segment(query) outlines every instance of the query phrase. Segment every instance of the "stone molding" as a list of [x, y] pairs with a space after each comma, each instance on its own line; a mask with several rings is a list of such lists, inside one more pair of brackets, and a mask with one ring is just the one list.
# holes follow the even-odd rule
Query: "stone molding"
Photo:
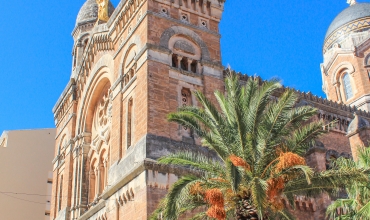
[[52, 110], [52, 111], [55, 115], [57, 109], [58, 109], [60, 104], [61, 104], [65, 97], [68, 92], [73, 85], [75, 85], [75, 79], [73, 78], [71, 78], [67, 85], [58, 99]]
[[[132, 29], [126, 38], [126, 40], [130, 38], [131, 34], [134, 33], [137, 28], [141, 23], [147, 15], [147, 11], [142, 15], [140, 17], [134, 28], [131, 27], [132, 20], [136, 17], [143, 5], [146, 0], [131, 0], [129, 1], [120, 1], [119, 5], [117, 7], [116, 12], [118, 8], [121, 11], [116, 13], [120, 13], [120, 16], [116, 17], [116, 19], [113, 19], [112, 22], [108, 21], [107, 26], [110, 30], [107, 30], [112, 38], [113, 42], [117, 43], [118, 42], [116, 41], [121, 40], [120, 45], [121, 47], [124, 41], [121, 37], [124, 32], [127, 28], [132, 28]], [[131, 5], [135, 5], [133, 11], [130, 9]], [[128, 3], [124, 8], [122, 11], [123, 5], [127, 3], [125, 2], [129, 2]], [[114, 25], [113, 26], [110, 24], [114, 23]]]
[[200, 74], [193, 73], [188, 71], [185, 71], [181, 69], [171, 67], [169, 71], [169, 77], [175, 79], [186, 82], [190, 84], [201, 86], [203, 86], [203, 82], [202, 77]]
[[149, 159], [145, 159], [137, 164], [132, 168], [132, 171], [125, 175], [115, 183], [108, 188], [101, 196], [100, 202], [84, 213], [78, 220], [87, 220], [105, 207], [106, 207], [107, 203], [111, 196], [112, 196], [134, 179], [144, 172], [150, 170], [157, 171], [163, 173], [171, 173], [179, 175], [192, 174], [198, 175], [198, 173], [194, 170], [177, 166], [169, 165], [158, 164], [155, 160]]
[[340, 49], [333, 49], [331, 50], [336, 50], [331, 53], [332, 54], [324, 54], [324, 61], [322, 65], [323, 65], [323, 69], [325, 73], [325, 75], [329, 75], [327, 73], [332, 66], [332, 65], [337, 59], [338, 56], [343, 55], [353, 56], [354, 51], [351, 49], [342, 49], [338, 48]]
[[[340, 78], [339, 74], [340, 74], [344, 71], [342, 70], [347, 70], [348, 74], [352, 75], [352, 77], [355, 72], [355, 69], [353, 65], [350, 62], [346, 61], [337, 65], [334, 70], [332, 76], [331, 83], [334, 85], [339, 82], [338, 79]], [[331, 69], [330, 67], [329, 69]]]
[[[363, 105], [370, 103], [370, 94], [365, 94], [367, 95], [364, 95], [351, 102], [350, 105], [356, 106], [358, 106], [356, 107], [360, 109]], [[370, 110], [369, 108], [367, 111]]]
[[[70, 113], [68, 118], [66, 120], [64, 124], [59, 128], [58, 129], [59, 131], [56, 135], [55, 139], [56, 139], [61, 135], [68, 124], [71, 120], [71, 119], [75, 117], [77, 115], [74, 113]], [[66, 116], [67, 115], [63, 116], [66, 117]], [[69, 108], [70, 109], [72, 106]]]
[[[135, 146], [130, 147], [127, 151], [127, 155], [118, 161], [114, 162], [109, 170], [109, 181], [108, 185], [115, 185], [116, 182], [124, 176], [131, 172], [132, 168], [127, 166], [127, 164], [131, 164], [136, 165], [141, 163], [142, 161], [150, 159], [151, 160], [156, 160], [163, 156], [168, 154], [186, 150], [187, 151], [197, 152], [214, 157], [216, 156], [214, 152], [212, 152], [207, 148], [192, 144], [187, 144], [180, 141], [175, 141], [169, 138], [154, 135], [150, 134], [147, 134], [140, 139]], [[175, 172], [174, 167], [169, 169]]]
[[207, 46], [199, 35], [198, 35], [193, 31], [189, 29], [179, 26], [172, 26], [172, 27], [165, 30], [162, 34], [160, 38], [160, 46], [165, 47], [163, 48], [168, 48], [170, 39], [175, 35], [184, 35], [195, 41], [197, 43], [201, 50], [201, 56], [202, 60], [211, 61], [210, 54]]
[[[114, 68], [114, 62], [111, 55], [109, 54], [105, 54], [107, 55], [102, 56], [95, 64], [92, 69], [92, 74], [90, 74], [88, 79], [86, 80], [85, 81], [84, 92], [82, 97], [80, 97], [80, 102], [84, 105], [88, 105], [92, 95], [94, 86], [95, 86], [101, 82], [101, 80], [105, 78], [112, 84], [113, 82], [113, 74], [112, 72]], [[82, 122], [85, 118], [85, 114], [84, 110], [87, 110], [82, 108], [78, 110], [78, 116], [76, 124], [76, 125], [78, 129]]]

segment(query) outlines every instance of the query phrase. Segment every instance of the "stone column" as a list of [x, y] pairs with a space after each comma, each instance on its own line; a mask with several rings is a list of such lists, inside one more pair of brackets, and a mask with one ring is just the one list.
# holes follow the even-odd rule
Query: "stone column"
[[95, 183], [95, 196], [96, 194], [95, 198], [97, 198], [99, 196], [100, 190], [100, 171], [99, 166], [100, 168], [100, 164], [99, 162], [95, 170], [95, 178], [96, 176]]
[[201, 64], [198, 60], [196, 67], [196, 73], [201, 74], [202, 74], [202, 69]]
[[76, 67], [80, 66], [82, 62], [83, 57], [84, 49], [83, 43], [79, 41], [76, 46], [76, 50], [75, 54], [76, 58]]
[[192, 0], [183, 0], [184, 4], [184, 5], [186, 8], [190, 8], [190, 2], [188, 2]]
[[78, 170], [79, 166], [79, 152], [78, 147], [76, 147], [73, 153], [74, 164], [73, 167], [73, 180], [72, 187], [73, 185], [72, 192], [71, 211], [71, 215], [72, 219], [75, 219], [76, 217], [76, 211], [78, 200], [78, 178], [79, 174]]
[[85, 211], [89, 202], [88, 200], [90, 191], [90, 189], [87, 184], [89, 180], [89, 184], [90, 184], [89, 177], [90, 177], [89, 173], [85, 171], [86, 169], [87, 154], [89, 150], [90, 146], [91, 145], [82, 145], [79, 153], [80, 155], [78, 171], [79, 172], [78, 187], [78, 207], [77, 216], [81, 216]]
[[208, 14], [207, 11], [207, 1], [205, 0], [203, 2], [203, 7], [202, 7], [203, 9], [203, 13], [207, 15]]
[[95, 170], [90, 170], [89, 175], [89, 190], [88, 188], [89, 195], [89, 199], [88, 203], [92, 202], [95, 196]]
[[193, 60], [189, 58], [188, 59], [188, 71], [191, 72], [191, 65]]
[[183, 57], [178, 55], [177, 58], [178, 65], [177, 65], [180, 70], [181, 68], [181, 62]]
[[199, 7], [200, 3], [199, 0], [195, 0], [195, 10], [196, 12], [200, 12], [200, 5]]
[[107, 187], [107, 174], [108, 168], [107, 170], [108, 165], [107, 162], [107, 158], [105, 158], [103, 164], [104, 173], [103, 182], [104, 189], [103, 190]]
[[335, 87], [338, 100], [338, 102], [343, 102], [340, 89], [340, 82], [336, 82], [334, 85]]

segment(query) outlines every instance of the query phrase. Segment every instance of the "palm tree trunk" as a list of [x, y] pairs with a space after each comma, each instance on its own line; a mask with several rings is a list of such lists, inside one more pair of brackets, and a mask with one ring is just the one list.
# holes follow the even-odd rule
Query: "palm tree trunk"
[[236, 218], [239, 220], [256, 220], [260, 219], [258, 217], [257, 210], [251, 205], [250, 201], [250, 197], [246, 196], [242, 197], [239, 197], [238, 200], [236, 210]]

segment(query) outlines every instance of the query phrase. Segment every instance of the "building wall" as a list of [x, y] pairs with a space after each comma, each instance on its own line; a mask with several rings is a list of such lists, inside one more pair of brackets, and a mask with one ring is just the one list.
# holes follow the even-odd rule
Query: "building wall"
[[52, 178], [49, 174], [52, 169], [52, 161], [54, 153], [55, 135], [55, 129], [41, 129], [37, 130], [24, 130], [6, 131], [0, 138], [1, 147], [0, 148], [0, 204], [0, 219], [15, 220], [26, 219], [37, 220], [50, 218], [44, 214], [50, 213], [51, 187], [51, 183], [47, 182]]
[[[53, 109], [57, 128], [53, 173], [53, 197], [51, 205], [51, 219], [61, 220], [72, 219], [147, 219], [170, 187], [178, 177], [189, 172], [185, 169], [176, 168], [156, 164], [155, 160], [164, 155], [185, 149], [197, 152], [207, 152], [200, 145], [200, 140], [185, 128], [167, 121], [167, 115], [183, 105], [198, 105], [193, 92], [200, 91], [213, 101], [215, 90], [224, 91], [224, 75], [221, 63], [220, 36], [218, 26], [224, 6], [216, 0], [206, 1], [177, 0], [171, 1], [139, 1], [121, 1], [110, 19], [107, 23], [96, 22], [77, 26], [73, 32], [75, 43], [72, 51], [76, 51], [77, 66], [73, 68], [71, 79]], [[338, 121], [334, 127], [326, 126], [331, 131], [315, 146], [307, 153], [307, 164], [320, 171], [326, 170], [329, 159], [341, 156], [350, 157], [351, 150], [349, 141], [346, 135], [348, 126], [356, 109], [340, 103], [332, 97], [334, 87], [325, 86], [326, 92], [332, 101], [315, 96], [310, 93], [298, 93], [300, 98], [298, 105], [311, 105], [318, 108], [318, 115], [311, 120], [322, 120], [327, 124]], [[317, 198], [295, 198], [300, 208], [294, 214], [310, 219], [321, 219], [330, 198], [324, 195]], [[359, 85], [357, 94], [365, 92], [366, 88]], [[334, 61], [339, 63], [352, 57], [343, 57]], [[323, 76], [324, 86], [328, 84], [329, 76]], [[240, 80], [244, 81], [249, 77], [240, 74]], [[360, 111], [361, 116], [369, 118], [369, 114]], [[359, 75], [364, 79], [364, 71], [360, 71]], [[87, 44], [80, 44], [88, 39]]]
[[[190, 92], [188, 103], [196, 105], [196, 101], [192, 93], [197, 90], [204, 91], [210, 98], [214, 90], [223, 90], [223, 81], [218, 24], [223, 6], [217, 1], [211, 1], [202, 5], [198, 2], [187, 2], [153, 1], [141, 1], [121, 2], [106, 25], [85, 24], [73, 30], [73, 36], [76, 42], [74, 48], [77, 64], [73, 69], [71, 80], [55, 106], [54, 110], [57, 132], [55, 151], [53, 179], [53, 198], [51, 206], [51, 219], [68, 219], [72, 218], [91, 219], [107, 215], [109, 219], [118, 214], [123, 219], [130, 211], [139, 219], [146, 219], [157, 204], [159, 197], [154, 198], [148, 183], [148, 179], [144, 178], [153, 165], [152, 160], [176, 150], [175, 144], [184, 149], [184, 141], [195, 150], [199, 141], [183, 128], [167, 121], [166, 115], [182, 105], [181, 91], [185, 89]], [[95, 158], [100, 157], [102, 153], [101, 149], [107, 149], [107, 181], [97, 195], [91, 192], [97, 174], [102, 175], [102, 170], [97, 171], [94, 164]], [[108, 121], [107, 127], [97, 127], [96, 124], [101, 118], [98, 112], [101, 96], [106, 90], [109, 95], [105, 115]], [[188, 58], [188, 70], [172, 66], [172, 51]], [[126, 205], [120, 191], [131, 184], [142, 187], [133, 187], [132, 192], [135, 196], [135, 202]], [[165, 175], [175, 175], [164, 168], [157, 170]], [[194, 59], [196, 71], [190, 71], [190, 59]], [[132, 205], [146, 208], [132, 212]], [[195, 52], [183, 52], [190, 45]], [[168, 188], [168, 183], [166, 188], [160, 188], [162, 197]], [[186, 21], [180, 19], [185, 15], [189, 17]], [[116, 207], [116, 211], [111, 212], [110, 207]], [[130, 115], [131, 99], [133, 103]], [[98, 166], [103, 166], [99, 161]]]

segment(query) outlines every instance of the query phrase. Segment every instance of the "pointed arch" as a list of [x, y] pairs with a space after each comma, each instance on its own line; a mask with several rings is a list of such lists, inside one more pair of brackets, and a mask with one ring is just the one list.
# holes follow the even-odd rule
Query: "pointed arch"
[[102, 87], [108, 82], [112, 85], [113, 81], [113, 76], [114, 64], [113, 57], [107, 54], [100, 58], [97, 62], [92, 69], [90, 77], [91, 77], [86, 83], [85, 88], [85, 92], [82, 96], [81, 100], [79, 104], [80, 108], [77, 116], [77, 130], [78, 134], [85, 133], [91, 133], [91, 124], [85, 119], [92, 119], [92, 113], [90, 108], [93, 106], [96, 101], [97, 97], [93, 96], [101, 91]]

